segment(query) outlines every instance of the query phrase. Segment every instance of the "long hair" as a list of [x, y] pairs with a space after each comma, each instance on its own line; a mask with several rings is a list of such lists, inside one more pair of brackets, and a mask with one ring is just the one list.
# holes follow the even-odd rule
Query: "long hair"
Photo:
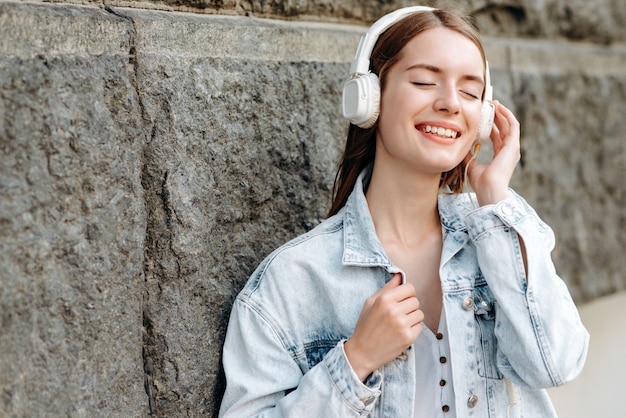
[[[485, 63], [485, 53], [478, 33], [467, 18], [449, 11], [441, 10], [435, 10], [426, 12], [418, 12], [405, 17], [382, 33], [374, 46], [370, 59], [370, 71], [379, 76], [381, 95], [385, 87], [386, 73], [400, 60], [400, 52], [409, 41], [424, 31], [438, 27], [448, 28], [468, 38], [477, 46]], [[333, 188], [331, 207], [327, 216], [335, 215], [345, 204], [352, 190], [361, 171], [374, 161], [376, 149], [376, 133], [378, 126], [378, 120], [372, 127], [364, 129], [350, 123], [348, 131], [345, 149], [338, 168]], [[458, 166], [447, 172], [441, 173], [440, 188], [447, 187], [454, 193], [462, 192], [465, 179], [465, 163], [461, 162]]]

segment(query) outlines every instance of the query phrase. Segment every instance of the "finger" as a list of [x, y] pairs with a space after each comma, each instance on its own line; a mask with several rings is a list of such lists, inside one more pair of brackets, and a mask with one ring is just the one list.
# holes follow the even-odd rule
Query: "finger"
[[519, 122], [515, 116], [512, 111], [503, 105], [498, 103], [496, 115], [500, 117], [497, 120], [501, 131], [506, 132], [507, 135], [516, 134], [519, 129]]
[[501, 136], [500, 128], [499, 127], [497, 123], [495, 117], [494, 119], [494, 123], [492, 127], [492, 130], [490, 134], [490, 139], [491, 137], [492, 142]]
[[413, 326], [424, 321], [425, 316], [422, 310], [419, 309], [409, 312], [405, 315], [405, 319], [407, 324], [412, 327]]
[[508, 132], [509, 136], [513, 138], [519, 138], [520, 132], [520, 124], [519, 122], [513, 113], [508, 109], [504, 107], [503, 107], [505, 111], [504, 115], [507, 119], [508, 127], [509, 131]]
[[[513, 159], [518, 153], [520, 142], [520, 127], [519, 123], [511, 111], [502, 105], [500, 105], [498, 109], [498, 115], [497, 122], [500, 135], [500, 148], [507, 148]], [[495, 148], [495, 141], [494, 146]]]
[[504, 106], [500, 105], [497, 109], [499, 110], [496, 113], [496, 123], [499, 128], [500, 132], [508, 132], [510, 129], [510, 125], [509, 120], [506, 114], [507, 110]]
[[512, 129], [512, 120], [509, 118], [513, 116], [510, 111], [500, 104], [497, 109], [494, 124], [494, 128], [492, 131], [491, 139], [494, 146], [494, 150], [496, 153], [505, 146], [510, 139], [513, 138], [514, 132]]
[[387, 291], [390, 289], [395, 288], [401, 285], [402, 283], [402, 277], [400, 273], [395, 273], [392, 277], [379, 291]]
[[383, 294], [391, 290], [392, 289], [396, 288], [402, 284], [402, 277], [400, 273], [395, 273], [389, 281], [369, 298], [373, 301], [379, 298]]
[[420, 309], [420, 305], [419, 300], [414, 296], [412, 296], [398, 302], [397, 301], [399, 313], [408, 314], [418, 311]]
[[408, 283], [406, 283], [390, 289], [385, 292], [380, 296], [384, 296], [396, 302], [401, 302], [411, 298], [415, 298], [416, 294], [415, 289], [413, 285]]

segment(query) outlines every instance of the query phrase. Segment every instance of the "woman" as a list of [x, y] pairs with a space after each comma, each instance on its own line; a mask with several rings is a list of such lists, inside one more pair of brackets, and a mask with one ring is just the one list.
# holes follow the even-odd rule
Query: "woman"
[[[495, 157], [486, 165], [471, 159], [481, 124], [485, 126], [486, 60], [479, 37], [465, 19], [445, 10], [405, 9], [376, 40], [368, 66], [380, 81], [379, 117], [375, 98], [364, 105], [376, 108], [357, 126], [351, 123], [329, 217], [314, 229], [276, 250], [258, 267], [234, 303], [225, 344], [223, 360], [227, 384], [220, 415], [224, 417], [361, 417], [556, 417], [544, 388], [564, 384], [581, 372], [589, 339], [564, 283], [556, 274], [550, 255], [554, 242], [553, 233], [529, 205], [508, 186], [519, 157], [519, 124], [509, 109], [494, 101], [495, 117], [490, 135]], [[475, 194], [462, 193], [466, 172]], [[360, 113], [361, 104], [344, 104], [347, 113]], [[347, 83], [347, 100], [356, 97]]]

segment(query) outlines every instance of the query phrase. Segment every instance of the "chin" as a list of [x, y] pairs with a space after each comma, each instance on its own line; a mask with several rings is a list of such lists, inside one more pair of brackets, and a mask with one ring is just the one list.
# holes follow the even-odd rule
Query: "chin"
[[438, 161], [434, 161], [433, 165], [437, 167], [437, 170], [443, 173], [450, 171], [454, 169], [464, 162], [464, 158], [453, 158], [455, 159], [443, 157]]

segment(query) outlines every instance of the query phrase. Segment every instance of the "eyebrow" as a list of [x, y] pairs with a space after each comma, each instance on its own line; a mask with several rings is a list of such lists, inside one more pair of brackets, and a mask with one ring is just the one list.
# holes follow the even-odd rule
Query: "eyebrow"
[[[424, 69], [431, 72], [436, 73], [441, 73], [442, 71], [440, 68], [432, 65], [417, 63], [419, 64], [414, 64], [406, 68], [406, 71], [417, 69]], [[485, 82], [483, 77], [478, 76], [470, 74], [465, 74], [462, 78], [469, 81], [475, 81], [480, 83], [484, 85]]]

